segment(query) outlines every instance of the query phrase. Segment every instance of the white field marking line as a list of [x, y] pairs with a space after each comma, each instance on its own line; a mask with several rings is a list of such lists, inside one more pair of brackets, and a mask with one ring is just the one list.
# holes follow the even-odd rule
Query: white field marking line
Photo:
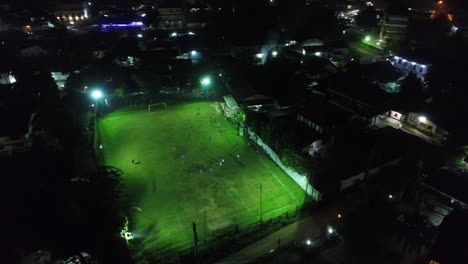
[[277, 211], [282, 210], [285, 208], [292, 207], [292, 205], [288, 205], [284, 206], [280, 208], [270, 211], [267, 212], [262, 215], [267, 215], [273, 213]]
[[276, 174], [272, 172], [273, 175], [276, 180], [285, 188], [294, 200], [299, 203], [299, 202], [295, 197], [283, 183], [277, 178]]
[[240, 200], [244, 207], [245, 208], [249, 211], [251, 211], [251, 210], [243, 200], [239, 194], [235, 187], [231, 187], [231, 190], [236, 194], [237, 194], [239, 200]]

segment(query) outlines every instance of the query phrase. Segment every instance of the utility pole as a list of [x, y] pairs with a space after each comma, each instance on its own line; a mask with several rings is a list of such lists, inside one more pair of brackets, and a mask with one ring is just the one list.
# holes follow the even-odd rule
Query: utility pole
[[[304, 204], [305, 204], [308, 198], [308, 188], [310, 180], [310, 175], [311, 173], [308, 173], [307, 175], [306, 186], [305, 191]], [[314, 169], [312, 169], [312, 172], [314, 175]]]
[[207, 212], [205, 207], [204, 216], [204, 232], [203, 237], [205, 244], [206, 242], [206, 236], [207, 220]]
[[263, 220], [263, 210], [262, 195], [262, 184], [260, 184], [260, 222], [264, 221]]
[[196, 257], [198, 254], [198, 240], [196, 228], [196, 224], [194, 221], [192, 225], [193, 229], [194, 243], [194, 256]]

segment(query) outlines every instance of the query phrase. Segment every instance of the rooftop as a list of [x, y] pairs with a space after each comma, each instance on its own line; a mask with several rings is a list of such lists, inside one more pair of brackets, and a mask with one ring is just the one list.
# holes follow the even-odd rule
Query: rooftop
[[446, 169], [441, 169], [431, 174], [428, 178], [426, 183], [434, 188], [455, 198], [468, 204], [468, 193], [465, 191], [468, 190], [468, 175], [465, 173], [457, 171]]
[[316, 124], [323, 126], [328, 126], [343, 125], [351, 118], [351, 114], [332, 104], [327, 102], [322, 103], [318, 103], [310, 104], [304, 106], [299, 110], [299, 114], [309, 119]]
[[396, 68], [388, 61], [382, 61], [369, 64], [365, 64], [361, 65], [361, 70], [364, 77], [370, 81], [378, 81], [383, 83], [394, 82], [406, 75], [403, 72]]

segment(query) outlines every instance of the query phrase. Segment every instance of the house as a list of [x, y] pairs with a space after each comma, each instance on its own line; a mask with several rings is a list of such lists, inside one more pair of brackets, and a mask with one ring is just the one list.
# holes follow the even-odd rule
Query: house
[[164, 1], [158, 5], [159, 21], [159, 28], [167, 30], [182, 29], [185, 25], [185, 18], [184, 14], [183, 5], [181, 1], [175, 0], [171, 0], [169, 1]]
[[[351, 136], [345, 135], [346, 140], [344, 144], [349, 144], [355, 148], [344, 147], [347, 152], [347, 160], [340, 163], [342, 164], [344, 173], [342, 177], [340, 189], [344, 190], [379, 173], [383, 168], [396, 165], [416, 151], [418, 151], [424, 142], [402, 131], [388, 127], [377, 130], [362, 133], [358, 133]], [[341, 139], [337, 138], [338, 144], [343, 145]]]
[[429, 103], [420, 103], [422, 104], [405, 105], [407, 106], [402, 105], [398, 106], [395, 105], [380, 118], [379, 122], [385, 122], [385, 124], [375, 124], [378, 126], [390, 126], [399, 129], [401, 129], [406, 132], [420, 137], [431, 143], [442, 143], [446, 141], [449, 135], [449, 134], [445, 127], [449, 127], [447, 121], [447, 113], [442, 109], [438, 109], [436, 105]]
[[433, 194], [433, 200], [440, 204], [450, 207], [453, 209], [458, 208], [468, 208], [468, 194], [466, 191], [468, 188], [468, 174], [465, 172], [444, 167], [436, 171], [429, 173], [422, 185], [426, 192]]
[[64, 22], [71, 22], [76, 23], [83, 22], [84, 20], [89, 18], [89, 11], [88, 3], [84, 4], [80, 3], [75, 4], [73, 3], [66, 3], [58, 5], [57, 6], [54, 12], [53, 12], [57, 19], [58, 20]]
[[27, 152], [31, 150], [32, 144], [31, 139], [26, 137], [14, 138], [3, 136], [4, 137], [0, 137], [0, 156], [5, 155], [12, 155], [16, 153]]
[[0, 73], [0, 84], [5, 85], [7, 85], [12, 84], [16, 82], [15, 76], [11, 73], [13, 72], [4, 72]]
[[398, 93], [400, 90], [400, 86], [406, 75], [403, 71], [395, 67], [388, 61], [373, 62], [375, 63], [365, 64], [361, 65], [361, 70], [363, 77], [372, 83], [377, 85], [381, 89], [390, 93]]
[[449, 264], [468, 263], [468, 257], [466, 253], [468, 246], [468, 242], [466, 238], [468, 235], [468, 227], [465, 222], [468, 218], [468, 210], [457, 210], [446, 216], [440, 225], [438, 229], [439, 234], [435, 243], [431, 249], [426, 260], [425, 264]]
[[70, 73], [58, 72], [59, 71], [54, 71], [50, 73], [55, 82], [57, 86], [60, 91], [64, 91], [63, 90], [65, 86], [66, 81], [70, 75]]
[[406, 74], [412, 73], [416, 75], [419, 80], [424, 81], [425, 77], [430, 70], [432, 64], [431, 64], [430, 60], [425, 57], [413, 54], [408, 54], [402, 53], [397, 56], [393, 56], [391, 59], [392, 65], [404, 72]]
[[340, 124], [344, 124], [348, 117], [350, 117], [349, 113], [328, 103], [319, 106], [313, 105], [307, 106], [303, 106], [299, 111], [297, 118], [298, 121], [301, 122], [310, 127], [320, 134], [325, 134], [329, 132], [335, 125]]
[[21, 56], [26, 58], [37, 57], [43, 57], [47, 55], [48, 54], [47, 50], [46, 50], [39, 46], [35, 45], [34, 46], [28, 47], [20, 50], [20, 54]]
[[338, 129], [342, 129], [352, 117], [351, 114], [328, 102], [319, 103], [314, 101], [314, 103], [310, 103], [303, 106], [297, 111], [297, 121], [305, 125], [310, 129], [309, 133], [313, 134], [318, 134], [319, 136], [316, 141], [310, 143], [306, 148], [310, 156], [317, 154], [324, 156], [327, 148], [333, 144], [334, 138], [334, 134]]
[[190, 29], [198, 29], [206, 27], [212, 20], [214, 14], [212, 9], [205, 4], [200, 2], [196, 2], [192, 4], [188, 3], [186, 4], [190, 5], [188, 7], [186, 18], [186, 27]]
[[320, 86], [312, 91], [324, 93], [330, 103], [348, 112], [356, 117], [369, 122], [375, 123], [378, 115], [384, 112], [388, 111], [389, 107], [395, 103], [396, 97], [378, 88], [366, 80], [356, 76], [356, 74], [352, 72], [348, 72], [344, 73], [339, 73], [323, 81]]

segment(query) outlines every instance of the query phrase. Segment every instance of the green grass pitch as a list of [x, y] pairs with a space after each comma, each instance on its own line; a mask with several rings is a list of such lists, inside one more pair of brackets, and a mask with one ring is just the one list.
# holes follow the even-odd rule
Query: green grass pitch
[[167, 110], [142, 111], [117, 111], [102, 118], [99, 125], [105, 164], [117, 167], [122, 170], [127, 195], [135, 209], [131, 217], [131, 230], [136, 237], [142, 239], [146, 249], [190, 244], [193, 240], [192, 231], [192, 222], [196, 222], [199, 239], [212, 237], [225, 228], [237, 224], [241, 227], [260, 221], [260, 184], [262, 185], [263, 219], [265, 220], [295, 209], [304, 199], [304, 191], [270, 159], [266, 155], [256, 152], [229, 121], [225, 120], [217, 102], [202, 102], [168, 105]]

